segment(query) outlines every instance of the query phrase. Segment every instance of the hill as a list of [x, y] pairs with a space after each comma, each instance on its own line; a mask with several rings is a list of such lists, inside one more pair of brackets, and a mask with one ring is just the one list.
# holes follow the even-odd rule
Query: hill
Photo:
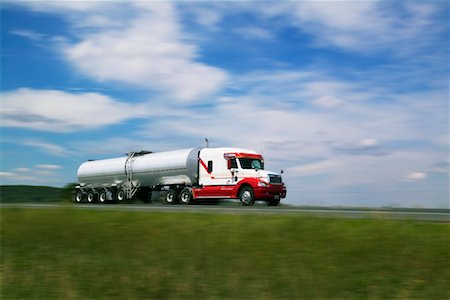
[[70, 199], [70, 191], [64, 188], [60, 188], [43, 186], [14, 185], [4, 185], [0, 187], [0, 201], [3, 203], [34, 202], [36, 203], [51, 202], [60, 202]]

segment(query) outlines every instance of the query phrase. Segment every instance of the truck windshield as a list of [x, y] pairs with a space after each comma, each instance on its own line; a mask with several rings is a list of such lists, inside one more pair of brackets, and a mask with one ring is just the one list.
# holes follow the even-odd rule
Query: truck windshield
[[241, 164], [242, 169], [253, 169], [257, 170], [264, 169], [264, 165], [263, 161], [259, 159], [245, 158], [239, 158], [240, 166]]

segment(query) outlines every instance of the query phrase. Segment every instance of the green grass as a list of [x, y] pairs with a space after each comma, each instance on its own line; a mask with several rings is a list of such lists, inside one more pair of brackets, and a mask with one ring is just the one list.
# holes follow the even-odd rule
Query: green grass
[[50, 210], [3, 208], [1, 212], [1, 299], [30, 299], [34, 298], [81, 299], [103, 298], [108, 299], [190, 298], [195, 299], [227, 298], [232, 299], [295, 299], [300, 298], [341, 299], [396, 298], [449, 299], [449, 234], [450, 224], [412, 221], [363, 220], [306, 217], [299, 215], [245, 215], [102, 211], [85, 211], [70, 209], [54, 209]]

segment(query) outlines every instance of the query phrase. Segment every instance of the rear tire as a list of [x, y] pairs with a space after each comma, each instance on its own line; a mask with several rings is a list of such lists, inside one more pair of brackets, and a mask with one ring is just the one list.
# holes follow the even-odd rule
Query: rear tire
[[88, 203], [91, 203], [95, 202], [96, 194], [95, 195], [94, 191], [90, 191], [87, 193], [87, 197], [86, 198]]
[[167, 204], [175, 204], [177, 199], [177, 195], [176, 190], [172, 189], [171, 189], [167, 191], [164, 198], [164, 202]]
[[254, 197], [253, 189], [247, 185], [240, 190], [239, 197], [240, 200], [242, 205], [245, 206], [251, 206], [253, 205], [255, 200]]
[[125, 189], [118, 189], [115, 196], [115, 200], [119, 202], [119, 203], [123, 203], [126, 198], [126, 194], [124, 190]]
[[79, 203], [83, 202], [84, 198], [84, 195], [82, 191], [81, 190], [77, 190], [75, 193], [74, 197], [74, 201], [75, 203]]
[[191, 189], [186, 187], [180, 193], [179, 200], [180, 198], [180, 203], [184, 205], [187, 205], [192, 203], [192, 193]]
[[103, 204], [105, 204], [107, 201], [107, 192], [106, 190], [102, 190], [99, 194], [98, 201]]

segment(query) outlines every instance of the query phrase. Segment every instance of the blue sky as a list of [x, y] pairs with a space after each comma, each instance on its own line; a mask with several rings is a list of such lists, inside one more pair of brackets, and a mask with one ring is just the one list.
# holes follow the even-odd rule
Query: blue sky
[[287, 203], [309, 205], [448, 207], [449, 189], [449, 10], [447, 1], [350, 1], [230, 2], [15, 1], [3, 3], [1, 10], [1, 85], [1, 183], [59, 186], [76, 181], [76, 168], [86, 159], [113, 157], [134, 150], [160, 151], [201, 146], [206, 136], [213, 146], [233, 146], [253, 149], [264, 153], [267, 169], [283, 171], [288, 190]]

